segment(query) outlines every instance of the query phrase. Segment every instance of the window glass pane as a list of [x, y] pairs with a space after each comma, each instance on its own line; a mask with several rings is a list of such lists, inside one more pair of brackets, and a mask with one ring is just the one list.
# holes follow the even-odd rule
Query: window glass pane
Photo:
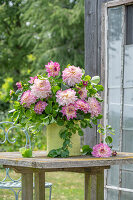
[[109, 168], [107, 175], [108, 173], [107, 184], [108, 185], [119, 186], [119, 166], [115, 165], [116, 166], [111, 166], [110, 170]]
[[124, 89], [124, 104], [132, 104], [133, 106], [133, 88], [127, 88], [129, 89]]
[[133, 152], [133, 131], [125, 130], [123, 130], [123, 143], [122, 148], [123, 152]]
[[126, 13], [126, 44], [133, 44], [133, 5], [129, 5], [131, 6], [127, 6]]
[[120, 200], [133, 200], [133, 193], [129, 192], [123, 192], [122, 190], [121, 195], [121, 196]]
[[123, 171], [122, 169], [122, 187], [130, 189], [133, 189], [133, 172], [127, 171]]
[[133, 45], [127, 45], [129, 46], [125, 46], [125, 58], [124, 73], [124, 87], [133, 87]]
[[114, 89], [109, 89], [109, 104], [116, 103], [120, 104], [120, 88], [116, 89], [112, 88]]
[[116, 190], [108, 190], [107, 200], [118, 200], [118, 191]]
[[133, 172], [133, 165], [131, 164], [125, 164], [127, 165], [122, 165], [122, 169], [125, 170], [129, 170]]
[[112, 136], [113, 139], [114, 137], [113, 142], [113, 149], [118, 150], [119, 150], [119, 140], [120, 134], [119, 136], [120, 132], [120, 106], [116, 104], [117, 105], [113, 104], [109, 104], [108, 117], [108, 124], [111, 125], [114, 130], [115, 128], [115, 136]]
[[120, 86], [121, 65], [121, 56], [122, 50], [121, 52], [122, 44], [122, 7], [118, 6], [120, 7], [113, 8], [109, 8], [108, 11], [108, 72], [109, 76], [108, 79], [108, 83], [109, 87], [116, 86]]
[[[123, 127], [126, 128], [133, 128], [133, 105], [131, 106], [125, 104], [124, 106], [123, 117]], [[133, 140], [132, 141], [133, 143]]]

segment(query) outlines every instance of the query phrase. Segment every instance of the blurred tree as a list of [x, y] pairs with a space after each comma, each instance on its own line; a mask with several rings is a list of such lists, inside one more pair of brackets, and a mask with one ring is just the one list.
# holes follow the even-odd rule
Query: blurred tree
[[[43, 72], [44, 66], [47, 62], [51, 60], [56, 61], [60, 63], [62, 67], [66, 66], [68, 64], [72, 64], [83, 67], [84, 61], [84, 0], [29, 0], [1, 0], [0, 3], [0, 86], [1, 96], [3, 92], [2, 86], [5, 78], [12, 77], [14, 81], [14, 83], [18, 81], [29, 77], [33, 73], [34, 76], [37, 72]], [[1, 97], [0, 101], [5, 101]]]
[[29, 53], [33, 47], [34, 46], [29, 46], [28, 48], [23, 45], [20, 45], [19, 40], [20, 35], [21, 37], [21, 31], [22, 29], [20, 15], [21, 17], [22, 4], [22, 0], [1, 0], [0, 3], [0, 69], [1, 67], [0, 74], [0, 78], [1, 76], [0, 82], [2, 83], [4, 79], [2, 78], [4, 77], [8, 77], [8, 76], [12, 77], [16, 80], [20, 79], [22, 69], [27, 68], [28, 64], [27, 54], [29, 54]]
[[43, 67], [49, 60], [53, 60], [59, 62], [63, 66], [68, 64], [68, 63], [81, 66], [83, 67], [84, 59], [84, 0], [42, 0], [31, 0], [26, 2], [23, 8], [23, 14], [21, 18], [23, 22], [22, 25], [22, 30], [23, 34], [21, 35], [20, 40], [21, 45], [27, 45], [27, 47], [34, 43], [34, 47], [32, 53], [35, 58], [34, 63], [37, 68]]

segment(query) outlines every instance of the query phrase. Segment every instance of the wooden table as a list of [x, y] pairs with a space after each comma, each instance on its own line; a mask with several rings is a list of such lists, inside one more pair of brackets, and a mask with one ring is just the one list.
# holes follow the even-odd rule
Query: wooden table
[[19, 152], [0, 152], [0, 164], [6, 167], [13, 168], [17, 172], [22, 174], [22, 200], [33, 200], [33, 173], [35, 173], [35, 200], [45, 200], [45, 190], [44, 186], [45, 176], [45, 172], [63, 171], [68, 172], [76, 172], [85, 174], [85, 195], [84, 200], [104, 200], [104, 169], [108, 168], [112, 165], [129, 164], [133, 164], [133, 153], [119, 153], [117, 157], [103, 158], [95, 158], [87, 156], [74, 157], [64, 158], [46, 158], [46, 152], [38, 151], [33, 153], [34, 158], [22, 158]]

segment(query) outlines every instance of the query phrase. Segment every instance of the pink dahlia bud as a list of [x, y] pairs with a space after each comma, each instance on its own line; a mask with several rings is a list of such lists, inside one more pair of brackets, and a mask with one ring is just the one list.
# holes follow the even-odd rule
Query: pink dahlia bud
[[103, 143], [102, 143], [95, 145], [93, 148], [92, 155], [95, 157], [110, 157], [112, 155], [112, 151], [110, 147], [107, 145]]
[[71, 89], [69, 89], [62, 91], [63, 90], [59, 90], [56, 95], [57, 100], [56, 98], [56, 100], [59, 104], [61, 106], [68, 105], [72, 103], [73, 104], [77, 99], [76, 92], [75, 91]]
[[80, 96], [81, 99], [84, 100], [85, 100], [86, 97], [87, 99], [87, 90], [84, 86], [84, 88], [80, 88], [80, 90], [78, 92]]
[[34, 83], [31, 87], [31, 93], [38, 98], [46, 98], [50, 95], [51, 91], [51, 87], [50, 82], [46, 79], [42, 80], [38, 79], [36, 79], [35, 78]]
[[11, 97], [14, 93], [14, 91], [10, 89], [10, 95]]
[[81, 80], [83, 74], [82, 69], [81, 69], [78, 67], [73, 66], [69, 66], [67, 69], [66, 67], [62, 73], [62, 76], [63, 80], [66, 84], [70, 86], [75, 86], [73, 85], [77, 84], [81, 82]]
[[30, 90], [25, 91], [22, 95], [20, 100], [20, 104], [25, 104], [22, 106], [29, 108], [31, 105], [32, 104], [36, 102], [36, 97], [32, 94]]
[[80, 99], [76, 101], [75, 106], [77, 110], [81, 110], [85, 113], [89, 113], [88, 112], [90, 108], [88, 103], [83, 100], [80, 100]]
[[46, 69], [46, 70], [48, 73], [49, 78], [51, 76], [53, 76], [54, 77], [59, 75], [60, 70], [60, 66], [58, 62], [55, 62], [51, 61], [47, 63], [49, 64], [45, 65]]
[[67, 106], [62, 107], [61, 113], [62, 111], [63, 116], [66, 116], [67, 118], [67, 120], [72, 119], [77, 117], [76, 113], [76, 109], [74, 105], [75, 104], [70, 104]]
[[117, 156], [117, 152], [115, 151], [113, 151], [112, 154], [112, 156]]
[[38, 114], [42, 114], [42, 113], [45, 109], [45, 108], [48, 104], [47, 103], [42, 101], [38, 101], [35, 106], [34, 109], [34, 111]]
[[27, 81], [31, 84], [33, 84], [35, 79], [39, 79], [38, 78], [37, 76], [33, 77], [30, 77], [30, 81]]
[[18, 90], [22, 90], [23, 88], [22, 87], [22, 83], [21, 82], [17, 82], [16, 85]]
[[101, 115], [101, 107], [100, 103], [95, 99], [97, 98], [91, 97], [88, 98], [88, 103], [90, 107], [89, 112], [91, 113], [91, 117], [97, 117], [100, 113]]
[[84, 86], [87, 86], [88, 82], [89, 81], [82, 81]]

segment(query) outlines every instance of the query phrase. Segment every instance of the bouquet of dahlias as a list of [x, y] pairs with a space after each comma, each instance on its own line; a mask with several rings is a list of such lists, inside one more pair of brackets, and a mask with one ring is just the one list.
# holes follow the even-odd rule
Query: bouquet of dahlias
[[[92, 128], [93, 124], [97, 124], [97, 120], [102, 118], [101, 111], [101, 107], [100, 103], [102, 100], [98, 92], [103, 90], [103, 86], [99, 84], [100, 80], [99, 76], [95, 76], [91, 78], [89, 75], [85, 75], [84, 70], [79, 67], [68, 65], [61, 73], [59, 63], [51, 61], [46, 65], [45, 64], [44, 74], [35, 76], [36, 77], [30, 77], [30, 80], [25, 83], [23, 82], [16, 82], [17, 88], [18, 88], [16, 92], [12, 91], [10, 93], [14, 102], [14, 109], [10, 113], [11, 117], [15, 122], [20, 124], [24, 127], [33, 131], [38, 131], [41, 126], [46, 126], [52, 123], [56, 123], [60, 126], [66, 126], [65, 132], [61, 131], [60, 136], [64, 141], [62, 148], [60, 150], [61, 152], [65, 152], [65, 156], [69, 155], [68, 147], [72, 146], [71, 141], [71, 136], [77, 132], [81, 137], [84, 133], [82, 129], [88, 127]], [[53, 156], [52, 153], [48, 155]], [[58, 155], [59, 157], [59, 149], [58, 151]]]

